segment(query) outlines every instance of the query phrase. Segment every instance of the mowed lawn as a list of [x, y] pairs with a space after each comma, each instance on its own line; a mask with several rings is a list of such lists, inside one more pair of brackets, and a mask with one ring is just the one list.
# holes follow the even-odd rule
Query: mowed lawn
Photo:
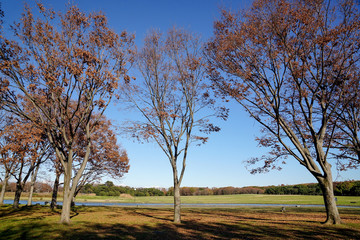
[[231, 208], [184, 208], [182, 214], [182, 224], [176, 224], [172, 223], [173, 213], [171, 208], [98, 207], [88, 207], [78, 206], [72, 211], [71, 225], [62, 225], [58, 223], [60, 218], [60, 209], [55, 212], [50, 211], [48, 207], [42, 206], [23, 207], [18, 210], [13, 210], [10, 205], [0, 206], [0, 239], [8, 240], [19, 239], [88, 239], [215, 239], [360, 239], [360, 209], [340, 209], [341, 214], [344, 224], [336, 226], [324, 225], [320, 223], [325, 220], [324, 208], [288, 207], [285, 213], [281, 212], [279, 207], [255, 208], [251, 207]]
[[[298, 205], [315, 204], [323, 205], [323, 200], [322, 196], [304, 195], [277, 195], [255, 194], [240, 194], [236, 195], [221, 195], [199, 196], [181, 196], [182, 203], [189, 204], [199, 204], [203, 203], [216, 204], [220, 203], [231, 204], [237, 203], [242, 204], [294, 204]], [[89, 194], [80, 194], [76, 199], [77, 202], [110, 202], [133, 203], [173, 203], [173, 196], [161, 196], [139, 197], [123, 196], [119, 197], [101, 196], [97, 196]], [[356, 206], [360, 206], [360, 196], [337, 196], [337, 205]], [[35, 195], [33, 199], [35, 201], [51, 201], [50, 194], [45, 195]], [[13, 193], [7, 193], [6, 199], [13, 199]], [[22, 198], [23, 200], [27, 200], [25, 192]], [[62, 201], [61, 195], [58, 200]]]
[[[189, 204], [202, 204], [200, 203], [208, 204], [218, 204], [222, 203], [227, 204], [274, 204], [294, 204], [298, 205], [313, 204], [318, 204], [323, 205], [323, 196], [301, 195], [277, 195], [255, 194], [238, 194], [236, 195], [220, 195], [198, 196], [182, 196], [181, 199], [182, 203]], [[80, 202], [84, 201], [105, 202], [113, 202], [148, 203], [173, 203], [173, 196], [161, 196], [139, 197], [127, 197], [129, 198], [119, 197], [96, 196], [90, 195], [82, 195], [77, 197], [76, 201]], [[339, 196], [337, 199], [337, 205], [360, 206], [360, 197], [356, 196]]]

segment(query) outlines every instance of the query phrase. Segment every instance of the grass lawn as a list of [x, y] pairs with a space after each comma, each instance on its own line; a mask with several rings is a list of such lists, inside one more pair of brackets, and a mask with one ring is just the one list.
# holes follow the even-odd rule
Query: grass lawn
[[337, 226], [322, 225], [321, 221], [325, 220], [325, 211], [321, 208], [292, 208], [288, 207], [286, 213], [281, 213], [279, 207], [255, 208], [246, 207], [238, 208], [223, 208], [219, 209], [213, 208], [187, 208], [182, 211], [182, 224], [172, 224], [173, 213], [171, 208], [149, 208], [95, 207], [78, 207], [72, 212], [71, 225], [62, 225], [58, 223], [60, 216], [60, 211], [52, 212], [44, 206], [23, 207], [18, 210], [13, 210], [10, 205], [0, 206], [0, 240], [27, 239], [84, 239], [88, 240], [93, 239], [284, 239], [360, 239], [360, 209], [340, 209], [341, 216], [344, 224]]
[[[298, 205], [315, 204], [319, 204], [323, 205], [323, 200], [322, 196], [302, 195], [275, 195], [253, 194], [240, 194], [238, 195], [222, 195], [200, 196], [181, 196], [182, 203], [194, 204], [199, 203], [245, 203], [268, 204], [294, 204]], [[81, 194], [76, 199], [77, 202], [112, 202], [135, 203], [173, 203], [173, 196], [134, 197], [122, 197], [100, 196]], [[351, 197], [353, 196], [339, 196], [337, 199], [337, 205], [360, 206], [360, 196]], [[33, 201], [50, 201], [51, 199], [49, 194], [47, 195], [42, 195], [34, 196]], [[13, 193], [7, 193], [6, 199], [13, 199]], [[26, 194], [23, 194], [22, 200], [27, 200]], [[61, 195], [57, 200], [62, 201]]]

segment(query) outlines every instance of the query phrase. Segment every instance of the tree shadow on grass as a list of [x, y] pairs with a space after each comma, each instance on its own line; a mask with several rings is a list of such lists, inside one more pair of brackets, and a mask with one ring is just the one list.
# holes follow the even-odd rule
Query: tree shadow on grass
[[138, 225], [133, 226], [121, 224], [85, 224], [80, 227], [71, 225], [65, 227], [61, 225], [53, 226], [49, 224], [29, 223], [18, 225], [16, 227], [10, 227], [1, 232], [0, 233], [0, 240], [31, 239], [41, 239], [45, 240], [49, 239], [74, 240], [78, 239], [95, 240], [118, 239], [186, 239], [192, 239], [178, 232], [176, 226], [172, 224], [160, 224], [156, 226]]
[[[226, 213], [219, 217], [219, 211], [214, 211], [198, 210], [194, 211], [190, 210], [185, 211], [182, 224], [172, 224], [172, 210], [156, 209], [122, 209], [118, 208], [104, 209], [108, 212], [114, 213], [114, 217], [121, 215], [125, 215], [138, 216], [140, 220], [138, 224], [128, 223], [120, 221], [116, 223], [94, 223], [91, 218], [83, 221], [74, 219], [73, 224], [66, 226], [44, 219], [50, 215], [58, 215], [59, 213], [48, 212], [34, 207], [28, 207], [21, 210], [23, 211], [7, 212], [11, 210], [6, 208], [2, 215], [9, 216], [16, 216], [13, 218], [0, 218], [0, 222], [4, 221], [7, 225], [0, 226], [0, 240], [31, 239], [55, 239], [84, 239], [88, 240], [97, 239], [101, 240], [114, 239], [209, 239], [318, 239], [357, 239], [360, 234], [360, 230], [346, 225], [336, 226], [323, 226], [319, 222], [311, 223], [301, 220], [294, 221], [290, 219], [277, 219], [267, 218], [262, 215], [247, 215], [236, 212], [234, 214]], [[22, 221], [19, 214], [24, 215], [29, 215], [26, 221]], [[82, 209], [78, 209], [78, 213], [89, 212], [87, 208]]]
[[[286, 212], [281, 212], [280, 210], [277, 212], [272, 209], [271, 211], [262, 209], [249, 212], [249, 210], [242, 212], [237, 209], [225, 209], [225, 211], [221, 208], [221, 214], [217, 208], [215, 213], [211, 211], [204, 212], [200, 210], [195, 209], [191, 209], [187, 211], [194, 214], [198, 214], [212, 216], [216, 215], [217, 217], [230, 218], [236, 219], [237, 222], [252, 221], [273, 223], [274, 224], [282, 224], [283, 222], [290, 223], [297, 223], [301, 222], [304, 223], [317, 225], [323, 223], [320, 219], [309, 218], [309, 215], [301, 215], [308, 212], [306, 211], [302, 211], [291, 209]], [[312, 211], [318, 213], [322, 213], [324, 222], [327, 214], [323, 211]], [[276, 218], [274, 219], [269, 219], [269, 214]]]
[[[1, 206], [0, 207], [0, 218], [7, 217], [7, 216], [16, 217], [27, 216], [32, 214], [37, 211], [41, 211], [45, 208], [43, 206], [39, 205], [33, 205], [29, 206], [25, 205], [18, 207], [20, 208], [15, 209], [11, 206], [13, 205], [3, 205]], [[55, 212], [52, 213], [56, 214]]]
[[293, 224], [285, 224], [281, 227], [278, 225], [259, 225], [252, 223], [219, 223], [215, 222], [209, 223], [190, 221], [185, 221], [181, 224], [177, 225], [170, 223], [160, 223], [152, 225], [144, 224], [131, 225], [118, 223], [112, 224], [96, 224], [88, 222], [79, 222], [73, 225], [65, 226], [59, 224], [53, 225], [41, 222], [34, 222], [19, 224], [14, 227], [10, 227], [0, 232], [0, 240], [30, 239], [72, 239], [70, 240], [83, 239], [89, 240], [96, 239], [100, 240], [115, 239], [198, 239], [299, 239], [355, 239], [359, 236], [360, 232], [355, 230], [344, 227], [330, 227], [324, 228], [321, 224], [315, 225], [293, 226]]

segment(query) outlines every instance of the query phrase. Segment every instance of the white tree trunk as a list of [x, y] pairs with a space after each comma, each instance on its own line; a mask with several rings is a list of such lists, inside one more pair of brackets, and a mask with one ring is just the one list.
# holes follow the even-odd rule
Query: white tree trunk
[[3, 205], [5, 194], [7, 184], [10, 177], [10, 176], [9, 172], [6, 172], [5, 175], [4, 182], [3, 180], [2, 188], [0, 196], [0, 205]]

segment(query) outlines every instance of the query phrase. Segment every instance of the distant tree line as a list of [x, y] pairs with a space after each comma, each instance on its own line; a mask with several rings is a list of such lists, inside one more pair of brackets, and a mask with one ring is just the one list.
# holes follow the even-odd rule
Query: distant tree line
[[[52, 187], [50, 184], [46, 183], [39, 182], [35, 182], [34, 187], [34, 193], [43, 193], [43, 192], [47, 193], [52, 191]], [[11, 182], [6, 185], [6, 192], [15, 192], [16, 190], [16, 182]], [[23, 192], [29, 192], [31, 188], [31, 183], [29, 182], [25, 184]], [[2, 183], [0, 186], [0, 190], [2, 190]]]
[[286, 195], [320, 195], [323, 193], [322, 192], [319, 185], [317, 184], [301, 184], [299, 185], [290, 185], [272, 186], [268, 187], [265, 191], [265, 194], [269, 194]]
[[[311, 183], [313, 184], [284, 185], [278, 186], [273, 186], [265, 187], [264, 193], [267, 194], [290, 195], [323, 195], [319, 184]], [[360, 196], [360, 181], [347, 181], [343, 182], [334, 182], [334, 192], [335, 196]]]
[[335, 182], [334, 185], [334, 194], [337, 196], [360, 196], [360, 181], [347, 181], [345, 182]]
[[[216, 188], [200, 187], [181, 187], [180, 191], [182, 196], [218, 195], [248, 194], [267, 194], [290, 195], [322, 195], [321, 189], [319, 185], [320, 184], [313, 183], [309, 184], [288, 185], [274, 186], [268, 186], [260, 187], [256, 186], [246, 187], [232, 187], [232, 186]], [[94, 193], [98, 196], [118, 196], [121, 194], [128, 194], [132, 196], [173, 196], [174, 192], [173, 187], [157, 189], [158, 188], [134, 188], [126, 186], [116, 186], [111, 182], [109, 181], [104, 184], [94, 185], [89, 184], [85, 185], [81, 192], [84, 193]], [[344, 182], [334, 182], [334, 192], [336, 196], [360, 196], [360, 181], [348, 181]]]
[[[180, 190], [182, 196], [220, 195], [247, 194], [263, 194], [286, 195], [322, 195], [321, 189], [319, 185], [315, 183], [308, 184], [287, 185], [273, 186], [268, 186], [260, 187], [256, 186], [246, 187], [232, 187], [232, 186], [216, 188], [200, 187], [182, 187]], [[84, 194], [96, 194], [96, 196], [120, 196], [120, 194], [127, 194], [133, 196], [173, 196], [174, 191], [173, 187], [167, 188], [135, 188], [127, 186], [116, 186], [112, 181], [108, 181], [103, 184], [87, 184], [79, 191]], [[343, 182], [334, 182], [334, 192], [336, 196], [360, 196], [360, 181], [347, 181]], [[51, 192], [52, 188], [50, 184], [37, 182], [34, 189], [35, 193], [46, 192]], [[15, 192], [16, 188], [16, 183], [12, 182], [7, 185], [6, 190], [8, 192]], [[27, 184], [24, 189], [24, 192], [28, 192], [30, 188], [30, 184]], [[61, 187], [59, 191], [63, 191]], [[0, 191], [2, 186], [0, 184]]]
[[[209, 195], [223, 195], [244, 194], [264, 194], [264, 189], [261, 187], [243, 187], [239, 188], [230, 186], [226, 187], [215, 188], [199, 187], [182, 187], [181, 190], [181, 195], [186, 196]], [[167, 195], [171, 195], [171, 188], [170, 188], [167, 194]]]
[[115, 186], [113, 182], [109, 181], [108, 181], [104, 184], [86, 184], [80, 192], [83, 193], [94, 193], [98, 196], [118, 196], [121, 194], [128, 194], [132, 196], [164, 196], [166, 192], [166, 189], [161, 190], [156, 188], [134, 188], [126, 186]]

